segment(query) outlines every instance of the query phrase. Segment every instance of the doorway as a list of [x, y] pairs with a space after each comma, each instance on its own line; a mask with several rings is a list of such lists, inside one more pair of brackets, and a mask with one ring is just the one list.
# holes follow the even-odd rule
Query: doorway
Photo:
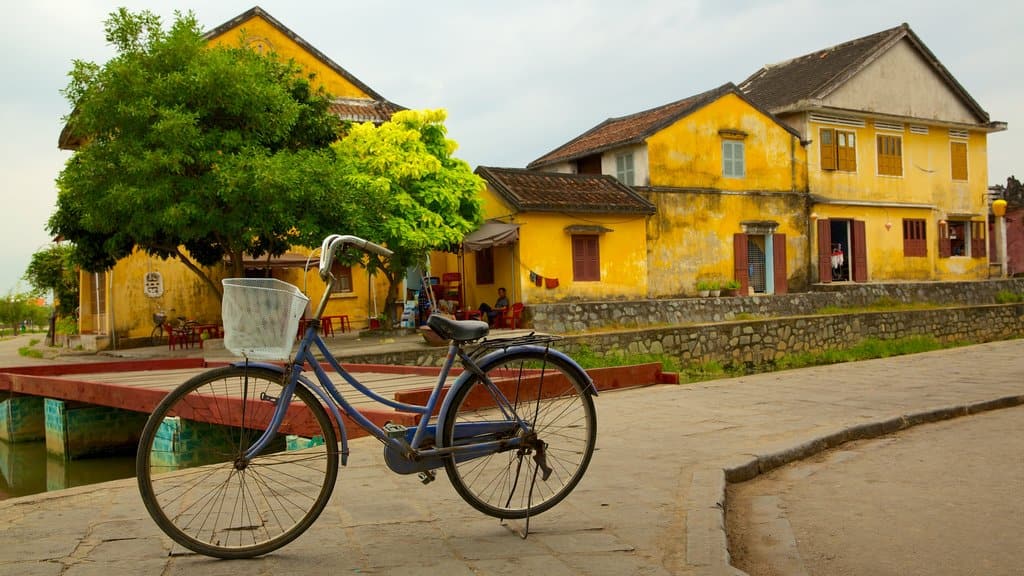
[[830, 220], [830, 261], [833, 281], [849, 281], [851, 277], [851, 233], [850, 220]]

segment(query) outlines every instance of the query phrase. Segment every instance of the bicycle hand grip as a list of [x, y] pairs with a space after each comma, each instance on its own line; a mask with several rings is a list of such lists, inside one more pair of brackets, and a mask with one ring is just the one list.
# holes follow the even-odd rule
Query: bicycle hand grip
[[374, 243], [355, 236], [333, 234], [326, 237], [323, 242], [321, 247], [320, 266], [320, 275], [322, 279], [326, 281], [328, 279], [335, 252], [346, 244], [352, 245], [362, 250], [385, 257], [389, 257], [393, 255], [393, 251]]
[[384, 247], [369, 241], [365, 241], [365, 244], [361, 247], [366, 251], [371, 252], [383, 257], [388, 257], [393, 256], [394, 252]]

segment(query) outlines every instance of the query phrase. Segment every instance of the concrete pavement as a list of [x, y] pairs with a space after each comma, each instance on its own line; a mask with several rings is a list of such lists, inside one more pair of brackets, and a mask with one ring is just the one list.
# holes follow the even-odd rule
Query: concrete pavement
[[599, 427], [598, 448], [586, 477], [567, 501], [531, 521], [531, 536], [524, 541], [493, 519], [483, 517], [461, 501], [445, 479], [423, 487], [414, 477], [392, 475], [383, 465], [380, 446], [372, 438], [354, 441], [348, 468], [342, 470], [331, 503], [311, 531], [280, 551], [252, 561], [220, 561], [192, 555], [169, 542], [146, 515], [132, 479], [0, 502], [0, 574], [328, 574], [351, 573], [396, 574], [738, 574], [729, 564], [722, 511], [727, 477], [738, 481], [853, 439], [877, 436], [924, 422], [1024, 403], [1024, 339], [900, 357], [766, 374], [680, 386], [668, 385], [604, 393], [597, 400]]

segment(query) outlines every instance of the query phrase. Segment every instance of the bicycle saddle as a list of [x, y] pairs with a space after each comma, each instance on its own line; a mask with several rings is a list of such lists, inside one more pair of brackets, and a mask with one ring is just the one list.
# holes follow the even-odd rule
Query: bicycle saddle
[[427, 322], [427, 326], [443, 338], [453, 340], [457, 342], [467, 342], [481, 339], [487, 335], [489, 331], [489, 326], [486, 322], [473, 320], [458, 321], [449, 319], [442, 316], [432, 315]]

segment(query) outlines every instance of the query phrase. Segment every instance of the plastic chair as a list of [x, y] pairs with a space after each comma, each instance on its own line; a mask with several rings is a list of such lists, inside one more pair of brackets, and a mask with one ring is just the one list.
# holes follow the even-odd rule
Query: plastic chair
[[504, 328], [515, 329], [520, 322], [524, 304], [520, 303], [515, 303], [510, 308], [506, 308], [503, 313], [495, 317], [494, 322], [494, 328]]

